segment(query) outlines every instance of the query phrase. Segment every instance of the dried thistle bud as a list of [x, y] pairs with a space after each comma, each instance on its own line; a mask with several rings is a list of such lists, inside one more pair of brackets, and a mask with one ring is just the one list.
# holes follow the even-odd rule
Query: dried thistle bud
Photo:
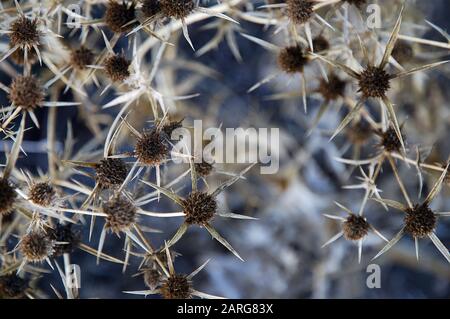
[[371, 137], [373, 132], [371, 128], [368, 124], [361, 121], [358, 121], [357, 123], [349, 126], [346, 131], [346, 134], [351, 143], [355, 145], [362, 145]]
[[207, 193], [203, 192], [192, 192], [183, 202], [183, 211], [186, 215], [185, 219], [186, 223], [191, 224], [203, 225], [208, 223], [214, 216], [216, 212], [217, 208], [217, 203], [214, 197]]
[[287, 8], [287, 12], [288, 16], [293, 23], [298, 24], [303, 24], [309, 20], [312, 16], [314, 12], [314, 2], [307, 0], [286, 0]]
[[35, 262], [41, 262], [53, 254], [54, 242], [45, 232], [35, 231], [27, 234], [22, 238], [19, 245], [19, 249], [23, 255], [28, 261]]
[[[10, 56], [13, 62], [17, 64], [18, 65], [24, 65], [25, 61], [25, 57], [24, 52], [26, 51], [22, 48], [19, 48], [13, 52]], [[27, 51], [27, 61], [29, 64], [33, 64], [37, 62], [38, 58], [38, 57], [35, 50], [33, 49]]]
[[162, 163], [168, 157], [169, 153], [169, 145], [167, 140], [167, 136], [164, 132], [154, 129], [153, 130], [145, 132], [142, 135], [137, 141], [135, 148], [135, 153], [137, 157], [140, 162], [149, 165], [158, 165]]
[[135, 25], [132, 21], [136, 19], [135, 10], [135, 5], [134, 1], [128, 4], [124, 1], [120, 4], [114, 0], [110, 0], [107, 6], [104, 18], [107, 26], [114, 32], [117, 33], [127, 32], [133, 29]]
[[422, 238], [426, 237], [431, 234], [434, 230], [436, 226], [437, 222], [437, 218], [433, 212], [429, 207], [427, 203], [421, 204], [422, 205], [417, 204], [412, 208], [408, 208], [405, 212], [406, 214], [404, 218], [405, 227], [405, 231], [411, 235], [416, 238]]
[[161, 13], [166, 17], [172, 17], [176, 19], [184, 19], [195, 9], [196, 5], [194, 0], [160, 0]]
[[290, 74], [303, 72], [304, 67], [309, 61], [308, 57], [304, 53], [303, 49], [299, 45], [295, 46], [287, 47], [281, 50], [278, 56], [278, 63], [280, 68], [285, 72]]
[[83, 46], [82, 45], [79, 49], [73, 50], [72, 49], [71, 56], [71, 65], [77, 70], [82, 70], [86, 69], [87, 66], [93, 64], [94, 60], [95, 55], [94, 55], [93, 51]]
[[352, 214], [351, 213], [343, 224], [343, 229], [344, 237], [348, 240], [356, 241], [361, 239], [365, 237], [368, 233], [370, 226], [364, 217]]
[[312, 42], [313, 42], [313, 47], [315, 52], [320, 52], [328, 50], [330, 47], [330, 45], [328, 41], [324, 36], [320, 35], [316, 37], [315, 37]]
[[175, 274], [164, 280], [160, 288], [161, 294], [164, 299], [190, 299], [192, 296], [192, 284], [190, 280], [184, 275], [179, 274]]
[[31, 186], [29, 192], [29, 199], [34, 203], [41, 206], [50, 206], [55, 197], [56, 193], [52, 185], [46, 182], [39, 182], [41, 183], [36, 183]]
[[20, 277], [16, 273], [13, 273], [1, 276], [0, 277], [0, 299], [20, 299], [25, 297], [25, 292], [28, 287], [28, 282]]
[[39, 41], [40, 35], [38, 28], [38, 19], [30, 19], [24, 16], [20, 16], [10, 24], [10, 35], [9, 33], [10, 40], [10, 46], [14, 47], [17, 46], [21, 48], [30, 48], [36, 45], [39, 45]]
[[45, 97], [44, 91], [39, 82], [35, 77], [31, 75], [32, 76], [17, 76], [13, 81], [10, 86], [9, 99], [14, 106], [22, 108], [26, 110], [32, 110], [37, 108], [41, 106]]
[[104, 63], [105, 71], [108, 77], [114, 82], [122, 82], [130, 76], [129, 68], [132, 61], [127, 60], [123, 55], [112, 55], [106, 59]]
[[118, 195], [107, 202], [103, 204], [102, 208], [104, 213], [107, 215], [106, 220], [106, 228], [111, 230], [115, 233], [129, 229], [136, 221], [137, 214], [135, 206], [129, 200], [122, 196]]
[[401, 64], [408, 62], [414, 57], [414, 52], [413, 48], [408, 42], [404, 41], [397, 41], [392, 52], [392, 56], [393, 56], [395, 60]]
[[401, 148], [402, 147], [401, 142], [398, 137], [396, 132], [393, 127], [389, 127], [381, 136], [382, 140], [381, 141], [381, 146], [388, 152], [392, 152], [396, 151], [398, 152]]
[[368, 66], [359, 76], [359, 92], [362, 92], [364, 97], [369, 98], [369, 97], [378, 98], [385, 97], [386, 93], [390, 88], [390, 84], [391, 76], [383, 69], [378, 67], [372, 66]]
[[144, 280], [145, 284], [149, 289], [154, 290], [159, 284], [161, 280], [161, 274], [155, 269], [146, 269], [144, 272]]
[[195, 168], [196, 171], [199, 176], [204, 177], [209, 176], [212, 171], [214, 167], [213, 165], [205, 161], [200, 162], [202, 163], [196, 163], [194, 164]]
[[145, 18], [147, 18], [152, 17], [161, 12], [161, 5], [159, 0], [143, 0], [141, 10]]
[[1, 179], [0, 180], [0, 216], [5, 216], [10, 214], [11, 212], [17, 196], [17, 194], [13, 187], [7, 179], [3, 178]]
[[65, 225], [61, 224], [57, 224], [55, 228], [50, 231], [49, 234], [50, 238], [55, 241], [54, 249], [53, 253], [51, 257], [56, 257], [61, 256], [66, 253], [72, 253], [81, 241], [81, 232], [72, 229], [72, 224], [67, 224]]
[[341, 80], [337, 75], [333, 74], [332, 74], [328, 76], [328, 81], [324, 80], [326, 79], [321, 79], [320, 82], [319, 87], [317, 91], [323, 96], [325, 100], [330, 101], [338, 99], [340, 97], [344, 96], [344, 93], [346, 85], [346, 81]]
[[182, 127], [183, 118], [182, 120], [176, 121], [172, 121], [166, 124], [164, 124], [161, 130], [170, 138], [172, 134], [173, 131], [177, 129]]
[[108, 189], [114, 187], [122, 185], [126, 178], [128, 173], [127, 169], [126, 164], [123, 160], [116, 158], [107, 158], [102, 160], [95, 166], [95, 179], [101, 189]]
[[356, 6], [356, 7], [360, 8], [367, 3], [367, 0], [343, 0], [343, 1]]

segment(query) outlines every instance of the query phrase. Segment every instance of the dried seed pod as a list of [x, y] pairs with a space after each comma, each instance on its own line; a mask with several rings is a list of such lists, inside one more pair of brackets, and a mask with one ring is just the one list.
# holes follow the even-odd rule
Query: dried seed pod
[[136, 207], [130, 201], [121, 195], [117, 195], [109, 201], [103, 204], [102, 208], [104, 213], [107, 215], [106, 220], [106, 228], [111, 230], [115, 233], [129, 229], [136, 221], [137, 215], [136, 211]]
[[30, 19], [22, 15], [12, 22], [10, 26], [10, 31], [9, 35], [10, 41], [10, 46], [13, 47], [17, 46], [21, 48], [31, 48], [39, 44], [40, 33], [38, 29], [38, 19]]
[[56, 257], [61, 256], [66, 253], [72, 253], [81, 241], [81, 235], [80, 231], [74, 230], [73, 231], [72, 224], [67, 224], [65, 225], [61, 224], [57, 224], [55, 228], [49, 231], [49, 235], [51, 240], [55, 241], [54, 249], [53, 253], [51, 257]]
[[326, 99], [324, 100], [330, 101], [338, 99], [340, 97], [344, 96], [345, 87], [347, 82], [342, 80], [336, 75], [333, 73], [328, 76], [328, 80], [327, 82], [324, 78], [320, 80], [319, 88], [316, 90]]
[[213, 165], [207, 162], [203, 161], [200, 163], [196, 163], [194, 164], [195, 168], [196, 171], [199, 176], [204, 177], [209, 176], [212, 171], [214, 167]]
[[362, 92], [364, 97], [368, 98], [370, 97], [377, 98], [381, 98], [385, 96], [387, 92], [390, 88], [390, 84], [391, 76], [383, 69], [378, 67], [372, 66], [368, 66], [359, 76], [359, 92]]
[[144, 272], [144, 280], [145, 284], [149, 289], [153, 290], [160, 284], [161, 280], [161, 274], [155, 269], [146, 269]]
[[160, 0], [160, 4], [161, 12], [165, 17], [172, 17], [176, 19], [184, 19], [195, 9], [196, 5], [194, 0]]
[[287, 14], [291, 21], [296, 24], [303, 24], [309, 20], [312, 16], [314, 12], [314, 2], [307, 0], [286, 0], [287, 8]]
[[320, 52], [328, 50], [330, 47], [330, 45], [328, 41], [324, 36], [320, 35], [316, 37], [315, 37], [312, 42], [313, 42], [313, 47], [315, 52]]
[[127, 4], [124, 0], [121, 4], [114, 0], [110, 0], [107, 6], [104, 18], [107, 26], [114, 32], [117, 33], [127, 32], [133, 29], [135, 24], [131, 22], [136, 19], [135, 10], [136, 6], [134, 2]]
[[127, 176], [128, 172], [126, 164], [123, 160], [116, 158], [107, 158], [102, 160], [95, 166], [95, 179], [101, 189], [107, 189], [119, 186], [124, 182]]
[[1, 276], [0, 277], [0, 299], [20, 299], [25, 297], [25, 292], [28, 287], [28, 282], [20, 277], [16, 273], [13, 273]]
[[137, 141], [135, 148], [135, 153], [137, 157], [140, 162], [149, 165], [158, 165], [162, 163], [168, 157], [169, 153], [169, 145], [167, 136], [164, 132], [154, 129], [153, 130], [142, 133], [142, 135]]
[[16, 190], [15, 192], [14, 188], [8, 180], [4, 178], [0, 179], [0, 216], [5, 216], [10, 214], [13, 208], [17, 195]]
[[10, 86], [9, 99], [14, 106], [22, 108], [28, 110], [32, 110], [42, 106], [45, 96], [44, 91], [39, 82], [35, 77], [31, 75], [32, 76], [17, 76], [12, 82]]
[[54, 199], [55, 199], [56, 193], [52, 185], [47, 182], [39, 182], [41, 183], [36, 183], [31, 186], [29, 192], [29, 199], [34, 203], [41, 206], [50, 206]]
[[132, 61], [127, 60], [123, 55], [112, 55], [106, 59], [104, 63], [105, 71], [108, 77], [114, 82], [122, 82], [130, 76], [129, 68]]
[[343, 224], [342, 228], [343, 228], [344, 237], [348, 240], [356, 241], [362, 239], [367, 235], [370, 228], [369, 224], [364, 217], [352, 214], [351, 213]]
[[194, 192], [189, 194], [187, 198], [183, 200], [183, 211], [186, 215], [185, 219], [186, 223], [191, 224], [205, 225], [213, 218], [216, 212], [217, 208], [217, 203], [214, 197], [207, 193], [203, 192]]
[[164, 299], [190, 299], [192, 296], [192, 284], [190, 280], [184, 275], [178, 274], [174, 274], [162, 282], [160, 289], [162, 295]]
[[23, 236], [21, 240], [19, 245], [19, 249], [23, 255], [28, 261], [35, 262], [41, 262], [53, 254], [54, 242], [45, 232], [37, 231], [33, 231]]
[[281, 50], [278, 56], [278, 63], [280, 68], [285, 72], [290, 74], [303, 72], [304, 66], [309, 62], [308, 58], [301, 47], [297, 45], [295, 46], [287, 47]]
[[72, 49], [71, 56], [71, 64], [75, 70], [82, 70], [86, 69], [88, 65], [91, 65], [94, 61], [95, 56], [92, 50], [89, 49], [83, 46], [82, 45], [79, 49], [73, 50]]
[[382, 138], [381, 142], [381, 146], [388, 152], [400, 151], [400, 150], [402, 146], [400, 141], [394, 128], [390, 127], [386, 131], [382, 133], [381, 138]]
[[416, 238], [422, 238], [426, 237], [431, 234], [434, 230], [436, 226], [437, 222], [437, 218], [433, 212], [429, 207], [427, 203], [421, 204], [422, 205], [417, 204], [412, 208], [408, 208], [405, 212], [406, 214], [404, 218], [405, 227], [405, 231], [411, 235]]
[[141, 10], [145, 18], [148, 18], [152, 17], [161, 12], [161, 5], [159, 0], [143, 0]]

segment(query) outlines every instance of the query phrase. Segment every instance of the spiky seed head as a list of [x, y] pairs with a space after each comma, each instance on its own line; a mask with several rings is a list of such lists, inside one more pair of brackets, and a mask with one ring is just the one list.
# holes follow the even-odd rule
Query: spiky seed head
[[17, 194], [14, 188], [8, 180], [4, 178], [0, 178], [0, 217], [3, 216], [9, 215], [11, 212], [17, 196]]
[[152, 290], [154, 290], [159, 284], [161, 280], [161, 275], [158, 270], [154, 269], [145, 269], [144, 272], [144, 282], [147, 287]]
[[33, 231], [23, 236], [21, 240], [19, 245], [19, 249], [23, 255], [28, 261], [35, 262], [41, 262], [53, 254], [54, 242], [45, 232], [41, 231]]
[[213, 165], [205, 161], [200, 162], [202, 163], [196, 163], [194, 164], [197, 174], [202, 177], [205, 177], [210, 175], [214, 167]]
[[216, 212], [217, 208], [217, 202], [213, 196], [205, 192], [191, 192], [188, 196], [183, 202], [183, 212], [186, 214], [185, 221], [189, 224], [205, 225], [213, 218]]
[[314, 12], [313, 8], [314, 6], [314, 2], [309, 0], [286, 0], [287, 8], [287, 14], [291, 21], [295, 24], [303, 24], [310, 20]]
[[35, 45], [39, 45], [40, 33], [38, 29], [38, 19], [30, 19], [24, 16], [20, 16], [15, 20], [11, 23], [10, 28], [11, 33], [9, 34], [10, 40], [10, 45], [13, 47], [17, 46], [22, 48], [26, 48], [30, 49]]
[[95, 55], [94, 55], [93, 51], [89, 49], [84, 46], [82, 46], [78, 49], [72, 50], [71, 55], [71, 65], [77, 70], [82, 70], [86, 69], [88, 65], [92, 65], [94, 62]]
[[105, 71], [108, 77], [114, 82], [122, 82], [130, 76], [130, 72], [129, 69], [131, 62], [122, 55], [112, 55], [106, 59], [104, 63]]
[[313, 47], [315, 52], [320, 52], [328, 50], [330, 47], [329, 41], [323, 36], [321, 35], [314, 37], [313, 41]]
[[137, 216], [136, 207], [126, 198], [120, 195], [116, 195], [109, 201], [103, 204], [102, 208], [104, 213], [107, 215], [106, 220], [106, 228], [111, 229], [114, 233], [118, 233], [122, 231], [128, 230], [136, 221]]
[[162, 126], [162, 131], [170, 138], [171, 138], [172, 132], [177, 129], [182, 127], [183, 126], [182, 121], [183, 123], [183, 118], [182, 120], [176, 121], [170, 121]]
[[133, 29], [135, 25], [132, 21], [136, 19], [135, 10], [135, 6], [136, 6], [134, 2], [126, 3], [124, 0], [121, 4], [115, 0], [110, 0], [107, 6], [104, 18], [107, 26], [114, 32], [117, 33], [127, 32]]
[[53, 253], [51, 257], [58, 257], [63, 255], [66, 253], [71, 253], [74, 251], [81, 241], [81, 232], [73, 229], [72, 224], [67, 224], [65, 225], [61, 224], [57, 224], [55, 228], [50, 230], [48, 234], [49, 234], [50, 238], [55, 241], [54, 249]]
[[395, 130], [393, 127], [389, 127], [386, 131], [382, 133], [381, 138], [381, 146], [388, 152], [393, 152], [397, 151], [398, 152], [401, 148], [402, 147], [401, 142], [399, 139]]
[[387, 92], [390, 88], [390, 84], [391, 76], [383, 69], [378, 67], [372, 66], [368, 66], [359, 76], [359, 91], [362, 92], [364, 97], [369, 98], [369, 97], [376, 98], [380, 98], [385, 96]]
[[408, 62], [414, 57], [414, 52], [413, 48], [408, 42], [404, 41], [397, 41], [392, 52], [392, 56], [393, 56], [395, 60], [401, 64]]
[[[13, 62], [18, 65], [23, 65], [25, 62], [25, 58], [24, 52], [26, 51], [22, 48], [19, 48], [13, 52], [10, 56]], [[29, 64], [33, 64], [37, 62], [38, 58], [38, 57], [35, 50], [31, 49], [27, 51], [27, 61]]]
[[348, 3], [351, 4], [355, 5], [356, 7], [360, 8], [367, 3], [367, 0], [343, 0], [343, 1]]
[[328, 77], [328, 81], [324, 80], [326, 79], [321, 79], [320, 82], [319, 87], [317, 91], [323, 96], [325, 100], [330, 101], [331, 101], [335, 100], [344, 95], [345, 88], [346, 86], [346, 81], [341, 80], [338, 76], [334, 74], [330, 74]]
[[145, 18], [148, 18], [152, 17], [161, 12], [161, 5], [159, 0], [143, 0], [141, 10]]
[[285, 72], [290, 74], [299, 73], [303, 72], [304, 67], [308, 62], [309, 60], [307, 56], [305, 56], [303, 49], [299, 45], [295, 46], [287, 47], [281, 50], [278, 56], [278, 63], [280, 68]]
[[171, 17], [177, 19], [183, 19], [189, 15], [196, 7], [195, 0], [160, 0], [161, 13], [166, 17]]
[[370, 228], [369, 224], [364, 217], [355, 215], [351, 213], [347, 218], [342, 227], [344, 236], [347, 240], [357, 241], [363, 238], [367, 235]]
[[142, 135], [137, 141], [135, 148], [135, 153], [137, 157], [140, 162], [149, 165], [158, 165], [162, 163], [168, 157], [169, 153], [169, 147], [167, 135], [162, 131], [155, 129], [142, 133]]
[[56, 195], [56, 193], [53, 187], [50, 183], [46, 182], [42, 182], [31, 185], [29, 192], [29, 199], [34, 203], [38, 205], [46, 207], [51, 205]]
[[160, 289], [162, 295], [164, 299], [190, 299], [192, 296], [192, 282], [188, 279], [186, 275], [178, 274], [174, 274], [162, 282]]
[[33, 75], [27, 76], [18, 75], [12, 82], [10, 86], [9, 99], [14, 106], [20, 107], [26, 110], [32, 110], [42, 106], [45, 96], [44, 90], [37, 79]]
[[429, 207], [427, 203], [422, 204], [417, 204], [412, 208], [408, 208], [405, 212], [406, 214], [404, 218], [405, 231], [411, 235], [416, 238], [422, 238], [426, 237], [432, 233], [436, 227], [437, 221], [436, 215], [433, 212]]
[[352, 125], [348, 126], [347, 131], [346, 129], [346, 134], [351, 143], [355, 145], [362, 145], [371, 137], [373, 132], [370, 126], [366, 123], [362, 121], [358, 121], [358, 122]]
[[105, 189], [113, 188], [122, 185], [126, 178], [128, 173], [127, 169], [126, 164], [122, 159], [116, 158], [107, 158], [99, 161], [95, 168], [95, 179], [100, 188]]
[[0, 276], [0, 299], [20, 299], [25, 297], [25, 292], [28, 287], [28, 282], [19, 276], [15, 273], [12, 273]]

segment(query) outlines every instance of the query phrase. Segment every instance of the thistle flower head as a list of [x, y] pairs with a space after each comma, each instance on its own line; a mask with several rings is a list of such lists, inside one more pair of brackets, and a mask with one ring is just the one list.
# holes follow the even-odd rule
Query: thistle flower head
[[183, 200], [183, 211], [186, 215], [185, 221], [189, 224], [194, 224], [203, 225], [208, 223], [214, 216], [216, 212], [217, 208], [217, 203], [214, 197], [204, 192], [191, 192], [187, 198]]
[[287, 8], [287, 13], [291, 21], [296, 24], [303, 24], [308, 21], [309, 21], [313, 14], [314, 10], [313, 11], [314, 2], [309, 0], [286, 0]]
[[163, 132], [156, 129], [150, 130], [152, 131], [143, 132], [140, 138], [138, 138], [135, 148], [135, 153], [137, 157], [140, 162], [149, 165], [159, 165], [168, 157], [169, 153], [169, 146], [167, 140], [167, 135]]
[[381, 134], [381, 146], [388, 152], [393, 152], [397, 151], [398, 152], [401, 148], [402, 147], [401, 142], [398, 137], [394, 128], [390, 127], [387, 130]]
[[385, 96], [387, 91], [390, 89], [390, 84], [391, 76], [383, 69], [378, 67], [372, 66], [368, 66], [363, 72], [359, 74], [359, 91], [363, 93], [364, 97], [368, 98], [370, 97], [377, 98], [381, 98]]
[[129, 200], [124, 197], [120, 195], [116, 195], [102, 206], [103, 212], [107, 215], [106, 220], [106, 228], [111, 230], [115, 233], [129, 229], [136, 221], [137, 214], [135, 206]]
[[195, 163], [195, 169], [198, 175], [202, 177], [206, 177], [206, 176], [210, 175], [214, 167], [213, 165], [205, 161], [200, 162], [202, 163]]
[[53, 187], [50, 183], [46, 182], [39, 182], [41, 183], [36, 183], [31, 185], [29, 192], [29, 199], [34, 203], [38, 205], [46, 207], [51, 205], [55, 197], [56, 193]]
[[93, 64], [95, 56], [92, 50], [89, 49], [82, 45], [79, 49], [72, 50], [70, 60], [72, 66], [77, 70], [83, 70], [87, 68], [87, 66]]
[[321, 79], [320, 82], [319, 86], [318, 91], [325, 99], [326, 100], [330, 101], [335, 100], [344, 95], [345, 88], [346, 86], [346, 82], [342, 80], [336, 75], [334, 73], [328, 76], [328, 81], [324, 80], [326, 79]]
[[165, 299], [190, 299], [192, 296], [192, 284], [190, 280], [185, 275], [177, 274], [173, 274], [162, 282], [162, 284], [160, 288], [161, 294]]
[[370, 228], [369, 224], [364, 217], [352, 214], [350, 214], [342, 225], [344, 236], [347, 240], [357, 241], [363, 238], [367, 235]]
[[25, 296], [25, 292], [28, 287], [28, 282], [14, 273], [6, 274], [7, 275], [0, 276], [0, 299], [20, 299]]
[[41, 86], [38, 80], [33, 76], [26, 76], [18, 75], [12, 82], [10, 86], [9, 99], [14, 106], [20, 107], [26, 110], [32, 110], [36, 108], [41, 106], [45, 97], [44, 89]]
[[161, 275], [158, 270], [150, 268], [151, 269], [145, 269], [144, 274], [144, 282], [147, 287], [152, 290], [156, 288], [159, 284], [161, 280]]
[[108, 77], [114, 82], [122, 82], [130, 76], [129, 66], [130, 68], [131, 61], [127, 60], [123, 55], [112, 55], [106, 59], [104, 63], [105, 71]]
[[12, 211], [13, 205], [15, 201], [17, 196], [16, 192], [13, 187], [7, 179], [3, 178], [1, 179], [0, 180], [0, 216], [4, 216], [8, 215]]
[[172, 17], [176, 19], [183, 19], [186, 17], [195, 9], [196, 5], [194, 0], [159, 0], [160, 4], [161, 12], [165, 17]]
[[296, 45], [297, 46], [292, 46], [284, 48], [281, 50], [278, 56], [278, 63], [280, 68], [285, 72], [290, 74], [299, 73], [303, 72], [304, 66], [307, 64], [309, 60], [300, 46]]
[[72, 228], [72, 224], [57, 224], [55, 228], [50, 231], [49, 234], [50, 238], [56, 242], [53, 248], [53, 252], [52, 257], [56, 257], [64, 255], [66, 253], [72, 253], [81, 241], [81, 232], [77, 231]]
[[315, 52], [320, 52], [328, 50], [330, 48], [330, 44], [329, 42], [324, 36], [320, 35], [314, 38], [312, 42], [313, 42], [313, 47]]
[[31, 262], [41, 262], [53, 254], [54, 242], [45, 232], [41, 231], [32, 231], [24, 236], [21, 240], [19, 246], [19, 250], [23, 255], [25, 259]]
[[10, 24], [10, 29], [11, 33], [9, 34], [10, 40], [10, 45], [13, 47], [17, 46], [23, 49], [26, 48], [28, 49], [34, 46], [39, 44], [40, 33], [38, 29], [38, 19], [30, 19], [24, 16], [20, 16]]
[[146, 17], [147, 18], [152, 17], [161, 12], [161, 5], [159, 0], [143, 0], [141, 10], [145, 18]]
[[169, 121], [169, 122], [164, 124], [161, 129], [170, 139], [171, 136], [173, 131], [177, 129], [182, 127], [183, 125], [182, 126], [183, 118], [182, 120], [176, 121]]
[[405, 231], [411, 235], [416, 238], [422, 238], [426, 237], [431, 234], [434, 230], [436, 226], [437, 222], [437, 218], [433, 212], [429, 207], [427, 203], [421, 204], [422, 205], [417, 204], [412, 208], [408, 208], [405, 212], [406, 214], [404, 218], [405, 227]]
[[95, 179], [99, 186], [103, 189], [107, 189], [118, 186], [122, 185], [126, 178], [128, 173], [127, 169], [126, 164], [123, 160], [116, 158], [107, 158], [102, 160], [95, 166]]
[[131, 22], [136, 19], [135, 10], [135, 6], [136, 6], [134, 2], [129, 3], [129, 4], [124, 1], [120, 3], [114, 0], [110, 0], [107, 6], [104, 18], [107, 26], [114, 32], [117, 33], [127, 32], [134, 28], [134, 24]]

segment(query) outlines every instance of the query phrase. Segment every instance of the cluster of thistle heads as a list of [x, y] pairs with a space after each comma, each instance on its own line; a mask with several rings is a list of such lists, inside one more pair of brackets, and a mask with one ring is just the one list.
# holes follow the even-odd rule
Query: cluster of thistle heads
[[[342, 237], [357, 244], [361, 262], [363, 240], [372, 233], [387, 242], [376, 257], [388, 251], [406, 234], [414, 239], [418, 258], [419, 239], [429, 238], [450, 263], [449, 251], [436, 235], [438, 220], [450, 213], [437, 211], [432, 205], [450, 179], [447, 158], [437, 159], [425, 156], [422, 146], [409, 144], [404, 129], [407, 124], [405, 111], [396, 105], [396, 97], [409, 88], [405, 83], [418, 74], [438, 72], [446, 67], [444, 57], [450, 48], [448, 34], [430, 21], [427, 25], [448, 40], [428, 41], [417, 35], [403, 35], [402, 20], [410, 8], [401, 1], [389, 1], [382, 12], [384, 24], [377, 31], [366, 27], [364, 9], [369, 0], [297, 0], [275, 1], [227, 0], [220, 1], [166, 0], [80, 1], [75, 9], [70, 1], [0, 1], [0, 69], [9, 79], [0, 88], [8, 104], [2, 106], [0, 129], [7, 144], [0, 182], [0, 298], [42, 297], [34, 282], [50, 270], [61, 277], [63, 290], [51, 287], [58, 298], [79, 298], [82, 287], [68, 285], [72, 252], [82, 251], [99, 261], [121, 264], [126, 277], [132, 260], [138, 260], [139, 268], [130, 270], [142, 278], [142, 290], [125, 292], [138, 295], [158, 295], [165, 298], [217, 297], [194, 289], [193, 278], [208, 262], [188, 274], [179, 273], [174, 269], [175, 247], [191, 226], [199, 226], [239, 259], [244, 260], [233, 247], [213, 226], [214, 218], [253, 219], [221, 208], [218, 196], [235, 182], [246, 183], [244, 175], [252, 166], [234, 172], [221, 170], [212, 162], [197, 162], [192, 154], [174, 152], [173, 130], [190, 126], [184, 119], [190, 110], [179, 106], [198, 95], [187, 91], [193, 88], [190, 84], [182, 86], [165, 73], [165, 64], [175, 69], [185, 67], [195, 75], [208, 76], [208, 71], [191, 61], [176, 62], [176, 48], [185, 40], [200, 57], [225, 42], [236, 60], [245, 63], [239, 48], [239, 42], [250, 40], [271, 53], [276, 71], [249, 88], [249, 94], [279, 77], [287, 77], [301, 84], [292, 92], [285, 91], [268, 98], [285, 101], [294, 98], [307, 114], [307, 134], [329, 134], [320, 129], [331, 108], [337, 109], [333, 116], [341, 120], [330, 135], [334, 143], [346, 142], [353, 151], [352, 157], [336, 159], [352, 168], [349, 174], [362, 182], [347, 188], [364, 190], [364, 196], [358, 212], [337, 203], [343, 215], [324, 215], [340, 223], [340, 230], [324, 246]], [[41, 129], [43, 108], [46, 112], [48, 170], [29, 171], [20, 167], [20, 158], [27, 157], [26, 134], [28, 129]], [[389, 240], [364, 216], [368, 205], [379, 205], [380, 209], [401, 211], [404, 226]], [[69, 124], [64, 141], [56, 140], [58, 117], [68, 108], [76, 108], [93, 137], [91, 141], [76, 148], [74, 132]], [[180, 220], [178, 231], [156, 246], [148, 226], [155, 217]], [[203, 20], [212, 20], [206, 26], [218, 34], [198, 49], [188, 30]], [[398, 203], [377, 187], [378, 180], [386, 175], [393, 177], [404, 200]], [[419, 194], [414, 200], [401, 177], [400, 165], [421, 184]], [[110, 255], [102, 250], [111, 233], [124, 240], [122, 254]], [[261, 26], [273, 41], [250, 35], [242, 26], [249, 23]], [[149, 211], [149, 206], [158, 208], [161, 198], [168, 199], [175, 211]], [[174, 169], [173, 156], [185, 159], [184, 170]], [[308, 110], [307, 102], [313, 99], [321, 101], [320, 110]], [[216, 187], [209, 186], [207, 179], [220, 181]], [[428, 192], [422, 199], [422, 185], [427, 186]], [[56, 150], [60, 141], [64, 146], [62, 150]]]

